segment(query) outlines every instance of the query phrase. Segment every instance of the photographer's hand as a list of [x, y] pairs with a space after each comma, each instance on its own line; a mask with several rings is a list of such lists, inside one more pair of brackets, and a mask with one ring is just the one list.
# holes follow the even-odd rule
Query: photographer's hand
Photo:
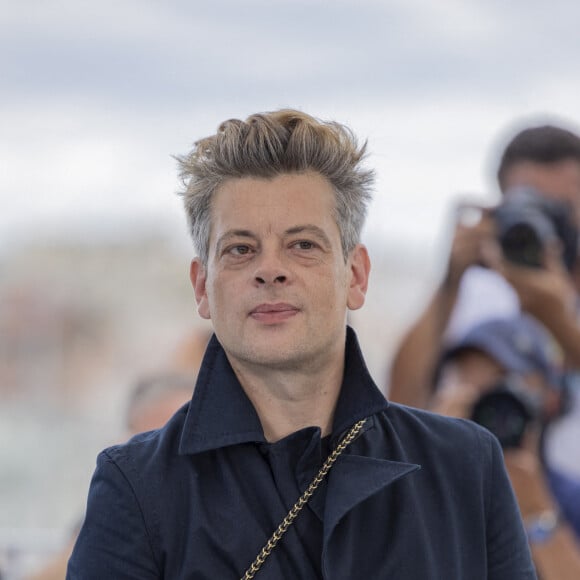
[[[513, 487], [524, 522], [528, 528], [542, 519], [558, 518], [559, 508], [548, 487], [544, 470], [539, 453], [539, 434], [537, 430], [527, 433], [521, 448], [506, 450], [504, 454], [505, 465]], [[574, 580], [580, 578], [580, 549], [576, 543], [573, 532], [565, 522], [558, 522], [546, 538], [539, 540], [530, 535], [530, 544], [534, 561], [543, 580]]]
[[469, 267], [475, 265], [482, 265], [490, 267], [496, 266], [501, 254], [500, 248], [495, 236], [495, 225], [488, 212], [483, 208], [474, 207], [460, 204], [456, 209], [457, 217], [454, 234], [450, 250], [445, 284], [453, 289], [457, 288], [462, 276]]
[[447, 416], [466, 419], [470, 417], [474, 405], [481, 393], [474, 385], [457, 380], [453, 377], [447, 376], [443, 381], [443, 383], [432, 399], [429, 410]]
[[515, 265], [505, 260], [501, 263], [500, 272], [514, 288], [519, 297], [522, 309], [535, 317], [549, 327], [554, 317], [569, 317], [574, 315], [576, 300], [576, 291], [571, 277], [562, 263], [558, 246], [554, 244], [545, 248], [542, 268], [532, 268]]
[[572, 278], [564, 267], [561, 260], [558, 246], [554, 244], [546, 249], [544, 256], [544, 267], [540, 269], [530, 268], [515, 265], [503, 260], [498, 270], [512, 286], [518, 295], [523, 310], [536, 318], [550, 331], [565, 353], [570, 363], [574, 366], [580, 367], [580, 326], [577, 320], [576, 310], [577, 294]]
[[540, 456], [539, 434], [537, 430], [531, 430], [525, 436], [521, 447], [507, 449], [504, 453], [505, 463], [524, 521], [541, 513], [550, 511], [557, 512], [558, 508], [549, 490]]

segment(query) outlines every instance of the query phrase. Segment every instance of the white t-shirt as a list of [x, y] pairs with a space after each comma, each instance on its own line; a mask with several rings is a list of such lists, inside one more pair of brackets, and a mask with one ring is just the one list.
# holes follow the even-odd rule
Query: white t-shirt
[[458, 298], [446, 331], [446, 339], [453, 343], [459, 339], [474, 325], [492, 318], [510, 318], [517, 315], [520, 311], [520, 304], [516, 293], [503, 277], [493, 270], [477, 266], [471, 266], [464, 274], [461, 281]]

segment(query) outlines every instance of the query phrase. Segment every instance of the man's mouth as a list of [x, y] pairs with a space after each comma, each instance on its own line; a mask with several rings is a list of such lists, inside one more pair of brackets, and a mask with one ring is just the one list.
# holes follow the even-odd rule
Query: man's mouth
[[280, 322], [292, 317], [299, 312], [299, 308], [287, 303], [275, 303], [271, 304], [260, 304], [250, 311], [250, 317], [261, 322], [270, 323], [270, 324]]

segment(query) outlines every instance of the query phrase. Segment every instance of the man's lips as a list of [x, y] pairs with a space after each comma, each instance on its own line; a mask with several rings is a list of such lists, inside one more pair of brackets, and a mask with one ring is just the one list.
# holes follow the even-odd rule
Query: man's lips
[[294, 310], [294, 311], [299, 310], [291, 304], [281, 303], [277, 303], [275, 304], [262, 304], [254, 308], [251, 312], [251, 314], [258, 313], [281, 312], [285, 311]]
[[265, 322], [274, 322], [283, 320], [295, 315], [299, 310], [298, 308], [290, 304], [284, 303], [277, 303], [273, 304], [260, 304], [250, 311], [250, 316], [255, 319]]

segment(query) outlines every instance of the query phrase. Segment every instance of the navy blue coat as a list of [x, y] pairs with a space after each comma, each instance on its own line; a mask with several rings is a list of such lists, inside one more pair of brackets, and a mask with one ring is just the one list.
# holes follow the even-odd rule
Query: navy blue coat
[[[487, 431], [468, 421], [447, 418], [387, 402], [369, 376], [353, 332], [349, 328], [344, 381], [335, 414], [331, 446], [359, 419], [369, 417], [361, 434], [339, 458], [322, 487], [266, 561], [255, 579], [296, 580], [326, 579], [335, 580], [381, 579], [398, 580], [520, 580], [536, 578], [516, 502], [507, 478], [499, 445]], [[191, 403], [180, 410], [163, 429], [135, 437], [128, 443], [101, 452], [90, 488], [85, 521], [69, 564], [68, 580], [164, 580], [207, 579], [234, 580], [240, 578], [320, 466], [325, 451], [318, 427], [306, 428], [277, 443], [267, 444], [256, 412], [238, 382], [219, 343], [213, 338], [208, 348]]]

